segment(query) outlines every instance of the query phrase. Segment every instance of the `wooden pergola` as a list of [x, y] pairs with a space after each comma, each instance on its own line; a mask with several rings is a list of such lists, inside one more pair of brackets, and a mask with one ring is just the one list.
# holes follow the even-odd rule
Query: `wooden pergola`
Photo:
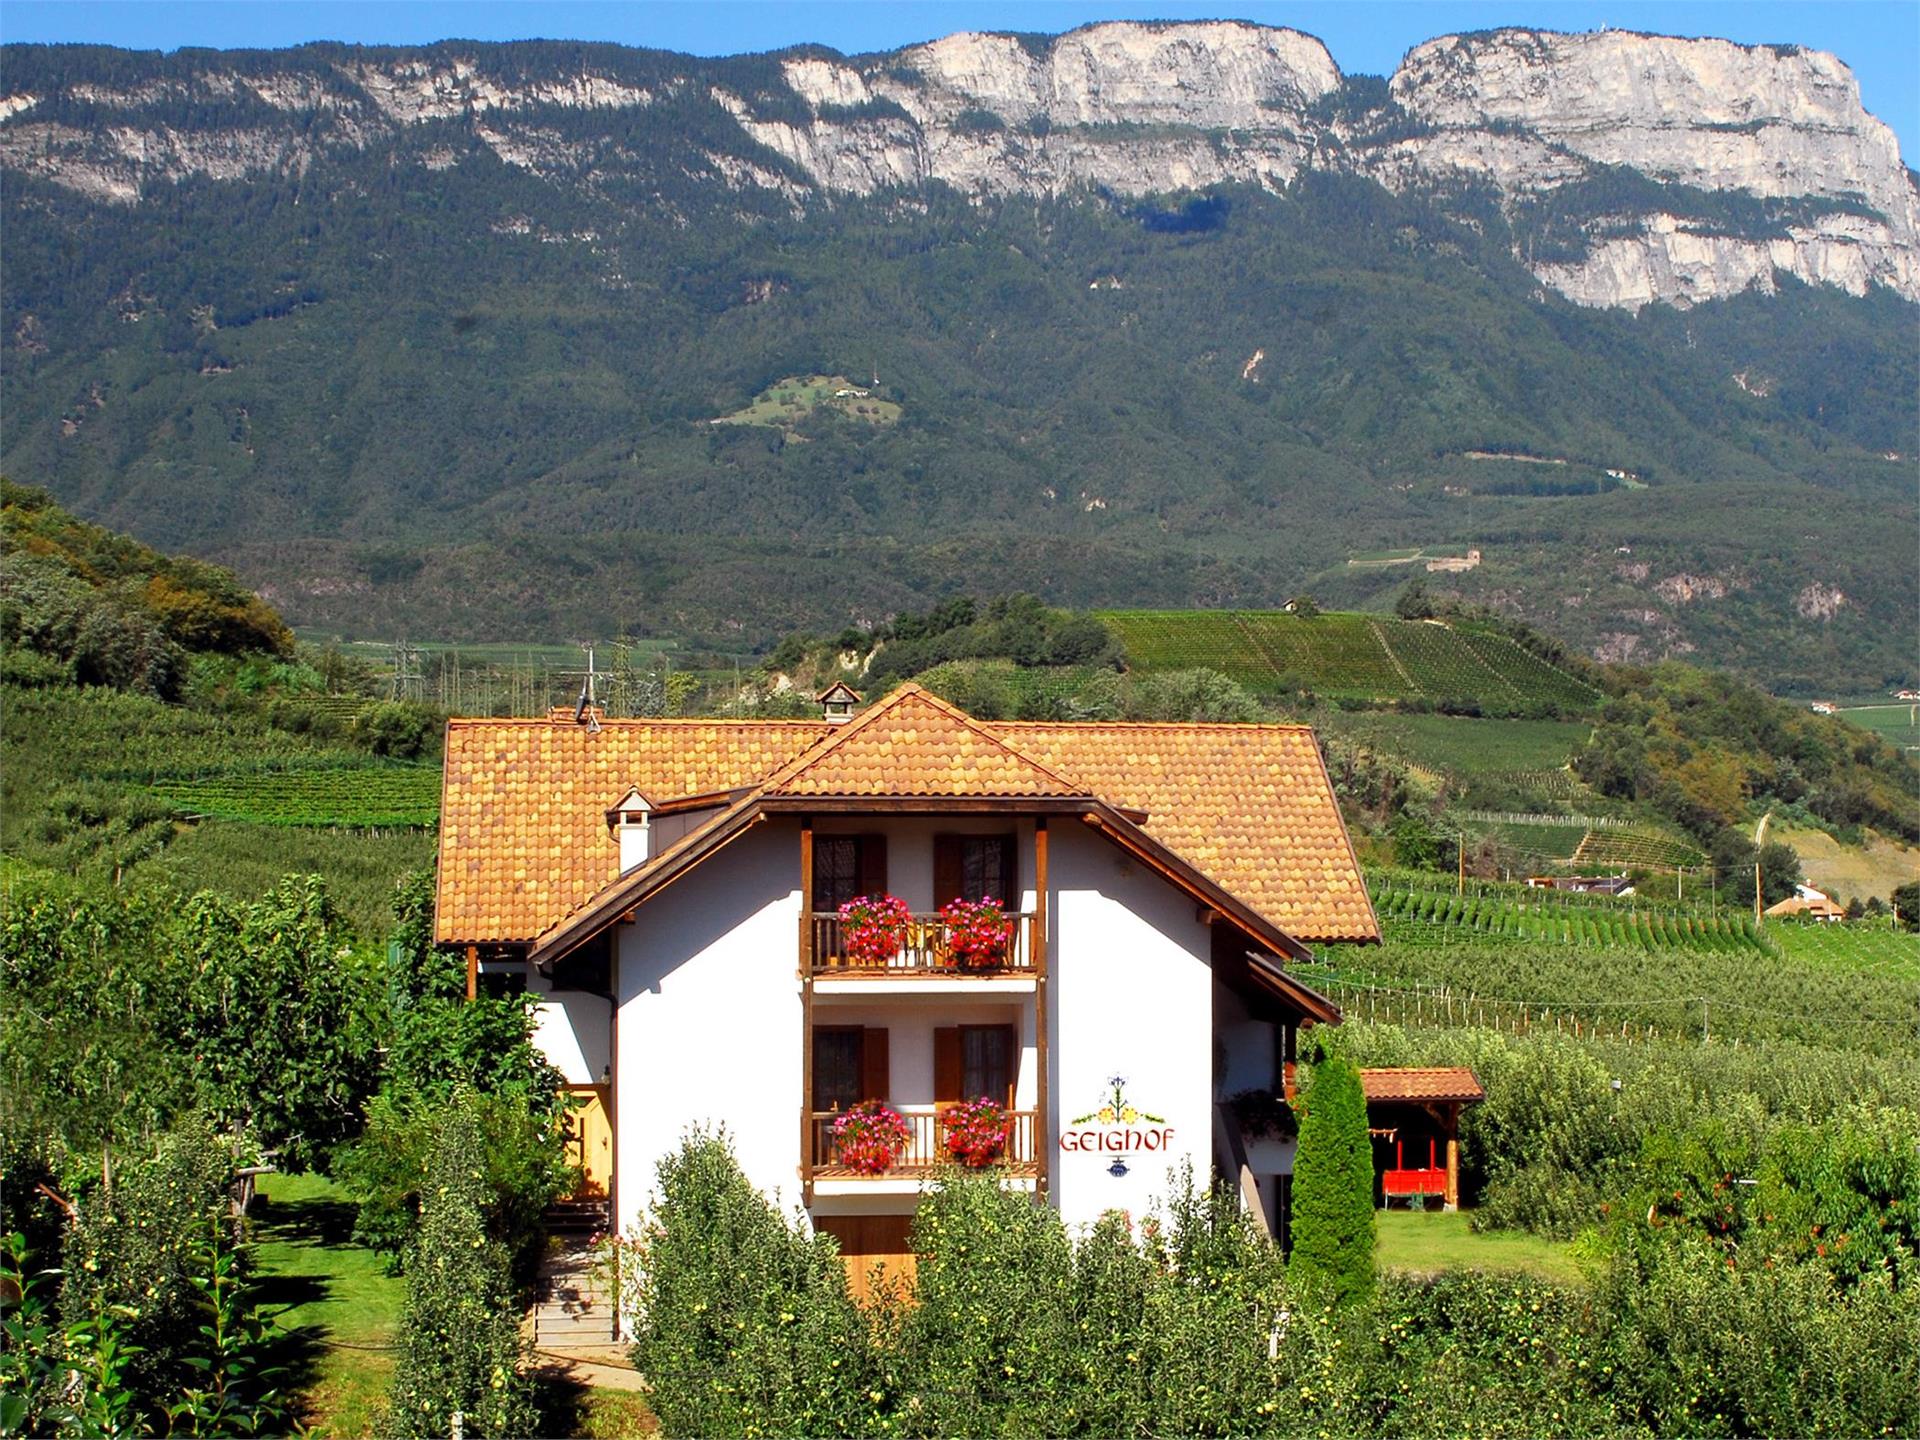
[[1485, 1092], [1471, 1069], [1466, 1067], [1361, 1069], [1360, 1075], [1367, 1106], [1369, 1132], [1374, 1142], [1377, 1190], [1380, 1203], [1437, 1196], [1447, 1211], [1457, 1210], [1459, 1199], [1458, 1166], [1458, 1123], [1462, 1107], [1485, 1099]]

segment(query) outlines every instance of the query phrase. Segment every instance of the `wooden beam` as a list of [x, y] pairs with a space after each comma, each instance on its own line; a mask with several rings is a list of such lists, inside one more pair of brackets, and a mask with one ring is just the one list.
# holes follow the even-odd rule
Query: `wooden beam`
[[1446, 1175], [1444, 1199], [1444, 1211], [1449, 1212], [1457, 1211], [1459, 1202], [1457, 1125], [1460, 1106], [1456, 1105], [1451, 1106], [1446, 1144]]
[[466, 997], [469, 1002], [477, 998], [479, 967], [479, 953], [478, 946], [469, 944], [466, 948], [467, 972]]
[[1035, 1143], [1037, 1168], [1036, 1195], [1043, 1203], [1049, 1199], [1051, 1170], [1050, 1051], [1048, 1039], [1049, 1013], [1048, 999], [1050, 959], [1049, 930], [1049, 836], [1047, 819], [1043, 817], [1036, 819], [1034, 842], [1035, 909], [1033, 918], [1032, 957], [1035, 976], [1035, 1016], [1037, 1055]]
[[813, 971], [811, 910], [814, 874], [813, 821], [811, 816], [802, 817], [800, 832], [800, 855], [801, 887], [799, 960], [802, 991], [803, 1056], [800, 1105], [802, 1192], [804, 1205], [810, 1208], [813, 1202], [815, 1159], [812, 1108], [814, 978]]
[[810, 1208], [813, 1202], [815, 1159], [814, 1149], [814, 1127], [812, 1119], [812, 1079], [814, 1064], [814, 980], [810, 973], [802, 978], [802, 1008], [803, 1044], [800, 1111], [802, 1188], [803, 1204]]
[[811, 974], [813, 966], [813, 934], [811, 904], [814, 891], [814, 834], [812, 816], [806, 816], [801, 820], [799, 857], [800, 869], [800, 896], [799, 973], [803, 976]]

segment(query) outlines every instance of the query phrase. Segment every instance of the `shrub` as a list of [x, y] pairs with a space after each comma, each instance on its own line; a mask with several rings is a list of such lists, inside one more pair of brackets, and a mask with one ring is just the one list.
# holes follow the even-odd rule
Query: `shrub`
[[918, 1258], [914, 1305], [903, 1326], [897, 1375], [916, 1430], [930, 1435], [1053, 1434], [1062, 1429], [1054, 1411], [1064, 1389], [1073, 1385], [1078, 1333], [1071, 1311], [1073, 1248], [1057, 1213], [982, 1176], [953, 1176], [925, 1197], [913, 1223], [912, 1242]]
[[1336, 1056], [1317, 1065], [1302, 1100], [1294, 1186], [1291, 1263], [1301, 1275], [1328, 1287], [1337, 1303], [1347, 1303], [1370, 1294], [1374, 1284], [1375, 1215], [1373, 1205], [1373, 1169], [1364, 1098], [1357, 1068]]
[[[467, 1092], [462, 1108], [486, 1139], [477, 1160], [483, 1192], [478, 1201], [488, 1237], [506, 1248], [517, 1276], [529, 1277], [536, 1261], [545, 1207], [572, 1187], [578, 1173], [565, 1162], [564, 1122], [554, 1114], [532, 1106], [525, 1095]], [[384, 1091], [370, 1103], [363, 1137], [336, 1162], [335, 1175], [359, 1201], [353, 1238], [384, 1254], [393, 1269], [401, 1266], [422, 1215], [438, 1136], [451, 1101]]]
[[889, 1399], [864, 1316], [849, 1295], [842, 1262], [832, 1239], [809, 1235], [804, 1219], [787, 1223], [745, 1178], [722, 1136], [695, 1132], [659, 1163], [658, 1202], [640, 1242], [634, 1360], [652, 1385], [652, 1402], [666, 1433], [719, 1437], [751, 1434], [852, 1435], [870, 1433]]
[[409, 1281], [386, 1427], [388, 1436], [438, 1440], [450, 1433], [455, 1412], [463, 1415], [466, 1435], [509, 1438], [537, 1433], [537, 1419], [520, 1326], [521, 1298], [512, 1282], [510, 1252], [487, 1234], [486, 1207], [492, 1197], [485, 1177], [488, 1139], [474, 1092], [462, 1089], [445, 1109], [433, 1147], [418, 1240], [408, 1256]]
[[103, 1155], [100, 1181], [74, 1196], [74, 1211], [63, 1239], [59, 1307], [62, 1319], [69, 1326], [115, 1317], [124, 1344], [126, 1384], [154, 1413], [191, 1378], [191, 1338], [197, 1329], [200, 1295], [194, 1284], [208, 1227], [223, 1220], [234, 1162], [233, 1148], [196, 1117], [189, 1117], [145, 1154], [118, 1152]]
[[1879, 1276], [1843, 1294], [1823, 1267], [1816, 1264], [1733, 1265], [1717, 1247], [1689, 1237], [1642, 1254], [1622, 1250], [1597, 1295], [1611, 1341], [1620, 1420], [1662, 1433], [1774, 1434], [1912, 1434], [1920, 1432], [1920, 1288]]

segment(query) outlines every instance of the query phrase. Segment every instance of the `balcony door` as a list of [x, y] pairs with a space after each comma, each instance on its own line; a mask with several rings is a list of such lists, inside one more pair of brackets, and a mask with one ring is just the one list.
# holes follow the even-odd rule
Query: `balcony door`
[[877, 896], [887, 892], [886, 836], [877, 834], [857, 835], [816, 835], [813, 844], [813, 881], [812, 910], [818, 913], [831, 914], [844, 904], [859, 896]]
[[985, 1097], [1012, 1108], [1019, 1059], [1017, 1032], [1012, 1024], [943, 1026], [935, 1030], [935, 1100], [937, 1107]]
[[934, 901], [936, 909], [955, 899], [998, 899], [1009, 913], [1017, 909], [1018, 895], [1015, 870], [1016, 836], [1010, 835], [939, 835], [935, 837], [934, 874]]
[[890, 1090], [890, 1060], [887, 1028], [881, 1027], [837, 1026], [815, 1026], [813, 1036], [812, 1108], [817, 1112], [843, 1111], [865, 1100], [886, 1100]]

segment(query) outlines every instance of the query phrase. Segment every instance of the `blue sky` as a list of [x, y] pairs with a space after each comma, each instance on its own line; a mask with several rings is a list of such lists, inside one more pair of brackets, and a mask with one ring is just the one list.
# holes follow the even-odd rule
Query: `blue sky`
[[1388, 74], [1408, 47], [1440, 33], [1509, 25], [1572, 30], [1611, 26], [1682, 35], [1715, 35], [1747, 43], [1794, 43], [1835, 52], [1855, 70], [1868, 108], [1896, 130], [1907, 164], [1920, 162], [1920, 0], [1531, 0], [1481, 0], [1299, 0], [1299, 4], [1106, 0], [950, 0], [940, 3], [887, 0], [703, 0], [674, 3], [616, 3], [612, 0], [480, 0], [476, 3], [401, 3], [391, 0], [0, 0], [0, 41], [106, 43], [134, 48], [275, 47], [322, 39], [371, 44], [412, 44], [444, 39], [559, 38], [608, 41], [716, 55], [816, 42], [848, 53], [892, 48], [963, 29], [1058, 31], [1103, 18], [1237, 18], [1293, 26], [1322, 38], [1346, 72]]

